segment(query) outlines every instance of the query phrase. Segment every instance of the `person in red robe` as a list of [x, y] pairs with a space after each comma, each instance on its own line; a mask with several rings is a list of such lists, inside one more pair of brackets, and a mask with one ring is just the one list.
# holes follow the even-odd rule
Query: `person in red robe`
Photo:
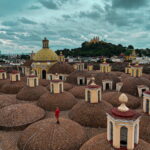
[[59, 120], [60, 110], [58, 107], [57, 107], [55, 111], [55, 115], [57, 122], [55, 123], [60, 124]]

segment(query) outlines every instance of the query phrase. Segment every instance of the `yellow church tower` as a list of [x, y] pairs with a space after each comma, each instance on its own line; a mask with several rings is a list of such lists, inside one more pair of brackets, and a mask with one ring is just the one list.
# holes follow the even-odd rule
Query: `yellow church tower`
[[101, 100], [101, 94], [102, 96], [101, 91], [101, 87], [95, 84], [95, 78], [93, 77], [91, 81], [91, 84], [86, 87], [85, 90], [85, 101], [91, 103], [99, 103]]
[[127, 101], [128, 103], [128, 98], [125, 94], [121, 94], [119, 98], [119, 100], [121, 104], [118, 108], [114, 108], [109, 112], [107, 114], [107, 139], [112, 145], [115, 149], [123, 149], [134, 150], [136, 144], [137, 145], [139, 142], [139, 130], [140, 114], [134, 111], [129, 109], [126, 105]]
[[89, 71], [93, 71], [93, 65], [92, 64], [88, 64], [87, 67], [88, 72]]
[[42, 79], [46, 79], [47, 77], [47, 73], [51, 66], [58, 62], [58, 57], [56, 53], [49, 48], [49, 40], [47, 38], [43, 38], [45, 39], [42, 41], [43, 48], [36, 53], [33, 57], [33, 62], [31, 66], [32, 66], [32, 71], [33, 69], [35, 73], [38, 77], [38, 78]]
[[61, 62], [65, 62], [65, 58], [63, 54], [62, 53], [61, 51], [60, 54], [58, 57], [58, 61]]
[[73, 67], [74, 69], [80, 71], [84, 71], [85, 67], [84, 63], [80, 62], [73, 65]]
[[130, 55], [126, 56], [125, 57], [126, 60], [135, 60], [137, 56], [136, 52], [133, 48], [133, 50], [130, 51], [132, 51]]
[[130, 74], [131, 72], [131, 66], [130, 62], [126, 68], [125, 66], [125, 72], [126, 74]]
[[106, 73], [111, 72], [111, 68], [110, 64], [106, 62], [106, 59], [103, 60], [105, 61], [101, 64], [100, 65], [100, 72]]

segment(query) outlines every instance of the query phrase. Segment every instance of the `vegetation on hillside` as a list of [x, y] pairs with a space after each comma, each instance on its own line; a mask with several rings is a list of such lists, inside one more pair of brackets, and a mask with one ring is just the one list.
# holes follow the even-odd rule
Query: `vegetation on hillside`
[[[132, 53], [131, 49], [132, 50], [135, 48], [131, 45], [127, 46], [129, 47], [124, 47], [124, 46], [120, 44], [116, 45], [111, 43], [109, 43], [102, 41], [98, 41], [100, 42], [93, 43], [87, 42], [83, 42], [81, 45], [81, 47], [72, 49], [57, 50], [56, 53], [59, 54], [61, 50], [62, 52], [65, 56], [69, 56], [78, 57], [76, 56], [88, 57], [93, 56], [91, 57], [97, 56], [101, 56], [110, 57], [115, 55], [118, 56], [123, 53], [123, 54], [127, 56], [131, 54]], [[146, 48], [148, 49], [136, 49], [136, 53], [140, 56], [144, 55], [145, 56], [150, 56], [150, 49]]]

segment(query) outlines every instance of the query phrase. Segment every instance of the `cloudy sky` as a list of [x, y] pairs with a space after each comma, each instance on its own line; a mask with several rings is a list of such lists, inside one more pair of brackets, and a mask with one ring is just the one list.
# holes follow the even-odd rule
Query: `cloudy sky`
[[50, 41], [50, 47], [54, 50], [66, 48], [75, 48], [80, 46], [83, 41], [88, 41], [94, 36], [99, 36], [103, 40], [117, 44], [129, 45], [130, 44], [134, 45], [135, 48], [143, 48], [150, 47], [150, 33], [149, 35], [150, 27], [150, 0], [0, 0], [0, 50], [4, 53], [22, 53], [34, 51], [35, 52], [41, 48], [41, 40], [46, 36]]

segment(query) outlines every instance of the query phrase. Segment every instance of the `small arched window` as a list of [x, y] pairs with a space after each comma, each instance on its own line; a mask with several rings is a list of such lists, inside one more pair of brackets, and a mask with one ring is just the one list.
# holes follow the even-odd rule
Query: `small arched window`
[[62, 84], [60, 84], [59, 87], [60, 89], [60, 93], [62, 93]]
[[113, 141], [113, 124], [110, 120], [110, 141]]
[[54, 93], [54, 85], [52, 83], [51, 88], [51, 93]]
[[2, 75], [2, 79], [5, 79], [5, 76], [3, 72]]
[[20, 80], [19, 79], [19, 76], [17, 74], [16, 76], [16, 81]]
[[87, 99], [89, 103], [91, 100], [91, 92], [89, 90], [87, 93]]
[[98, 94], [98, 102], [102, 101], [101, 100], [101, 93], [99, 89]]
[[138, 68], [136, 71], [136, 76], [138, 76], [139, 72]]
[[35, 81], [37, 81], [35, 77], [34, 82], [34, 86], [37, 86], [37, 82]]
[[146, 101], [146, 113], [149, 113], [150, 109], [149, 104], [150, 106], [150, 103], [148, 99]]
[[121, 127], [120, 132], [120, 146], [125, 147], [127, 147], [128, 136], [126, 135], [128, 135], [128, 131], [127, 127]]

